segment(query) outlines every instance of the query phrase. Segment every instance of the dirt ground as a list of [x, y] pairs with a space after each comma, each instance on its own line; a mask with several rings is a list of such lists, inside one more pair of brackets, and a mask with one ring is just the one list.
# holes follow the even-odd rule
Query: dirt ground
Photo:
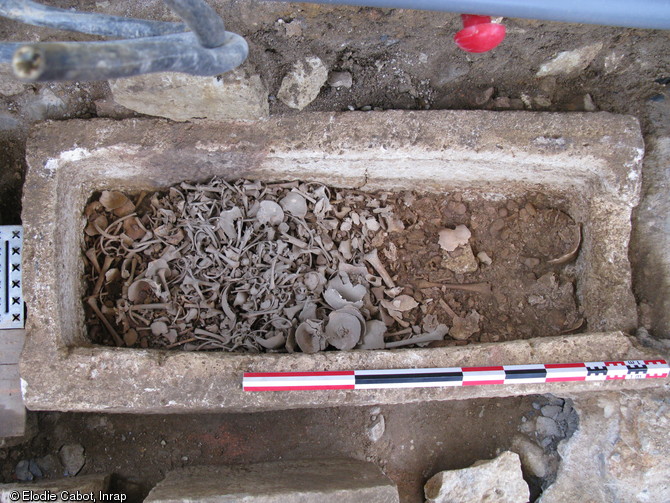
[[[634, 115], [639, 119], [647, 140], [669, 127], [668, 88], [670, 81], [670, 34], [660, 31], [591, 26], [505, 18], [508, 34], [502, 45], [492, 52], [476, 55], [460, 52], [450, 39], [461, 26], [457, 14], [251, 1], [216, 0], [211, 2], [226, 20], [228, 29], [244, 36], [250, 43], [249, 65], [255, 68], [269, 88], [271, 114], [297, 114], [275, 98], [281, 79], [297, 59], [315, 54], [332, 70], [351, 72], [354, 83], [350, 89], [325, 87], [307, 110], [342, 111], [353, 109], [461, 109], [578, 111], [585, 108]], [[383, 408], [387, 431], [380, 441], [372, 444], [367, 435], [371, 413], [370, 409], [342, 408], [240, 415], [142, 416], [128, 415], [33, 413], [40, 430], [34, 440], [0, 452], [1, 481], [12, 481], [17, 462], [54, 453], [66, 442], [78, 442], [85, 447], [86, 463], [81, 473], [115, 472], [114, 484], [140, 500], [168, 469], [188, 464], [208, 464], [332, 455], [347, 455], [376, 462], [399, 484], [403, 502], [422, 501], [421, 485], [436, 471], [467, 466], [478, 459], [492, 457], [498, 449], [506, 448], [525, 415], [533, 413], [532, 397], [516, 399], [434, 403]], [[0, 96], [0, 224], [19, 224], [26, 138], [31, 125], [38, 121], [111, 116], [119, 118], [109, 104], [110, 94], [108, 83], [9, 84], [5, 75]], [[53, 0], [43, 2], [62, 7], [157, 19], [173, 19], [160, 0], [134, 1]], [[540, 66], [560, 52], [597, 44], [597, 54], [588, 66], [570, 73], [541, 78], [535, 76]], [[0, 20], [0, 40], [82, 40], [82, 36], [20, 25]]]
[[[422, 502], [424, 482], [440, 470], [465, 467], [480, 459], [488, 459], [509, 448], [522, 423], [538, 414], [532, 403], [545, 403], [542, 397], [527, 396], [520, 398], [429, 403], [381, 408], [379, 412], [369, 408], [340, 407], [306, 411], [296, 410], [250, 414], [186, 415], [152, 416], [56, 413], [37, 414], [39, 433], [29, 444], [9, 450], [0, 449], [0, 474], [4, 482], [13, 481], [15, 465], [22, 459], [40, 458], [49, 454], [57, 456], [61, 445], [75, 443], [84, 446], [86, 462], [80, 474], [114, 473], [112, 488], [129, 495], [129, 501], [140, 501], [169, 470], [186, 466], [242, 463], [321, 457], [350, 457], [375, 462], [398, 485], [402, 502]], [[385, 417], [385, 433], [376, 443], [368, 437], [372, 414]]]

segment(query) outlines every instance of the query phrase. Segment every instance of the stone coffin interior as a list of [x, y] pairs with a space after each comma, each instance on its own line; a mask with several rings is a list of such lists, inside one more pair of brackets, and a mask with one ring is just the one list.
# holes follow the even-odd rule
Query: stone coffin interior
[[[491, 113], [491, 112], [418, 112], [303, 114], [258, 123], [207, 123], [171, 124], [163, 120], [69, 121], [65, 127], [53, 124], [41, 127], [34, 134], [28, 152], [24, 221], [29, 242], [26, 251], [29, 306], [32, 308], [28, 349], [24, 355], [24, 392], [30, 407], [63, 409], [65, 401], [53, 396], [62, 387], [36, 381], [45, 377], [31, 367], [51, 353], [55, 368], [66, 367], [97, 393], [104, 375], [130, 371], [133, 375], [118, 376], [130, 389], [88, 398], [81, 389], [82, 403], [76, 410], [160, 411], [163, 406], [177, 411], [228, 408], [229, 410], [305, 407], [320, 397], [294, 401], [241, 396], [241, 375], [232, 371], [323, 370], [521, 363], [493, 360], [508, 353], [508, 348], [434, 348], [318, 355], [241, 355], [91, 347], [85, 332], [82, 298], [84, 293], [82, 247], [83, 209], [92, 192], [107, 189], [133, 191], [162, 189], [183, 181], [203, 181], [212, 177], [318, 181], [329, 185], [372, 190], [413, 190], [447, 193], [454, 189], [493, 198], [514, 196], [535, 190], [549, 195], [583, 227], [582, 247], [576, 265], [578, 272], [578, 298], [588, 322], [588, 332], [629, 330], [637, 326], [627, 253], [631, 211], [638, 199], [642, 148], [639, 126], [633, 118], [604, 114]], [[389, 389], [388, 401], [412, 401], [431, 393], [439, 400], [439, 390], [406, 392], [404, 397]], [[373, 393], [361, 401], [346, 392], [325, 392], [339, 398], [339, 404], [380, 401]], [[169, 389], [170, 380], [189, 382], [177, 395]], [[487, 361], [469, 363], [467, 355], [474, 352]], [[631, 344], [594, 354], [623, 351], [626, 355]], [[533, 347], [533, 339], [515, 347]], [[509, 346], [513, 353], [516, 342], [494, 345]], [[221, 392], [235, 389], [233, 398]]]

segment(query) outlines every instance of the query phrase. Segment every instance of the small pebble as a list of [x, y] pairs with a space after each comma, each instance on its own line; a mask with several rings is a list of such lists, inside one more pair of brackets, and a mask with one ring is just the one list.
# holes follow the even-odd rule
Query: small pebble
[[500, 96], [502, 97], [496, 97], [493, 101], [494, 106], [498, 108], [510, 108], [511, 104], [510, 99], [509, 97], [504, 97]]
[[561, 435], [560, 431], [556, 422], [552, 419], [548, 417], [540, 416], [536, 418], [536, 431], [538, 435], [545, 437], [560, 437]]
[[501, 219], [497, 219], [491, 224], [490, 229], [491, 233], [496, 233], [500, 231], [505, 226], [505, 222]]
[[376, 442], [380, 440], [383, 435], [385, 431], [385, 423], [384, 416], [380, 414], [376, 418], [372, 423], [368, 429], [367, 433], [368, 437], [372, 442]]
[[31, 459], [29, 462], [29, 469], [35, 478], [39, 478], [43, 477], [43, 473], [35, 459]]
[[477, 257], [480, 262], [486, 265], [490, 265], [492, 264], [492, 260], [490, 256], [485, 252], [482, 251], [477, 254]]
[[588, 112], [593, 112], [597, 111], [597, 107], [594, 102], [590, 94], [586, 94], [583, 99], [584, 101], [584, 110]]
[[75, 476], [81, 470], [85, 463], [84, 447], [79, 444], [67, 444], [60, 447], [59, 454], [60, 460], [64, 467], [66, 476]]
[[525, 266], [532, 269], [532, 268], [537, 267], [540, 263], [541, 261], [537, 258], [532, 257], [528, 258], [524, 258], [523, 262]]
[[547, 405], [541, 408], [541, 412], [543, 416], [548, 417], [555, 420], [562, 411], [561, 407], [557, 405]]
[[22, 460], [17, 463], [15, 470], [15, 474], [16, 478], [20, 481], [32, 481], [34, 477], [29, 468], [30, 464], [29, 460]]
[[331, 87], [338, 88], [342, 87], [347, 88], [351, 88], [353, 82], [351, 73], [345, 71], [341, 72], [337, 71], [330, 72], [328, 79], [328, 83]]
[[465, 204], [461, 202], [455, 204], [454, 209], [455, 213], [462, 215], [466, 213], [467, 212], [467, 208]]

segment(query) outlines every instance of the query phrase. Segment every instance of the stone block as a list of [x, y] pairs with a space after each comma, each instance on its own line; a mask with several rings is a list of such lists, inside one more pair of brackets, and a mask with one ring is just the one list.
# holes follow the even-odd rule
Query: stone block
[[110, 81], [110, 86], [115, 102], [124, 107], [143, 114], [168, 118], [177, 121], [187, 121], [193, 119], [226, 120], [253, 120], [266, 119], [269, 115], [268, 92], [259, 75], [255, 74], [244, 68], [239, 68], [220, 76], [205, 77], [176, 73], [156, 73]]
[[388, 503], [400, 502], [396, 485], [373, 464], [353, 459], [314, 459], [308, 460], [271, 462], [248, 465], [214, 466], [198, 466], [179, 469], [168, 473], [163, 481], [152, 490], [144, 502], [154, 503], [188, 503], [192, 502], [221, 503]]
[[[612, 389], [637, 389], [664, 384], [660, 379], [412, 389], [292, 391], [277, 393], [251, 393], [241, 390], [243, 372], [263, 372], [443, 367], [663, 358], [620, 332], [637, 326], [637, 312], [631, 289], [628, 250], [631, 211], [638, 201], [643, 142], [636, 119], [604, 113], [575, 114], [438, 111], [420, 112], [311, 113], [250, 123], [195, 121], [187, 125], [152, 119], [65, 121], [37, 126], [28, 144], [28, 171], [24, 189], [25, 269], [25, 295], [29, 306], [28, 337], [21, 364], [24, 399], [28, 409], [152, 413], [215, 411], [246, 411], [317, 407], [327, 404], [371, 405], [543, 393], [567, 394]], [[149, 350], [90, 346], [84, 327], [81, 242], [83, 208], [93, 191], [112, 189], [135, 191], [163, 188], [185, 180], [205, 180], [215, 175], [229, 179], [244, 177], [267, 180], [307, 180], [371, 191], [413, 189], [441, 193], [462, 189], [500, 198], [539, 190], [562, 205], [583, 227], [582, 249], [574, 266], [578, 279], [577, 292], [589, 333], [459, 347], [330, 352], [315, 354], [239, 354]]]

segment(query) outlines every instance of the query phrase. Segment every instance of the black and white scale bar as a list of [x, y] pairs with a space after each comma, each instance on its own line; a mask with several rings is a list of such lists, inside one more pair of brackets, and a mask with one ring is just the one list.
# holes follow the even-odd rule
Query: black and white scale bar
[[21, 226], [0, 226], [0, 329], [20, 329], [24, 327], [24, 303], [22, 291], [22, 266], [23, 230]]
[[670, 366], [666, 360], [605, 361], [563, 364], [537, 364], [470, 367], [335, 371], [289, 372], [246, 372], [243, 377], [243, 390], [248, 391], [325, 390], [440, 387], [479, 385], [543, 383], [574, 381], [599, 381], [625, 379], [667, 378], [670, 373]]

